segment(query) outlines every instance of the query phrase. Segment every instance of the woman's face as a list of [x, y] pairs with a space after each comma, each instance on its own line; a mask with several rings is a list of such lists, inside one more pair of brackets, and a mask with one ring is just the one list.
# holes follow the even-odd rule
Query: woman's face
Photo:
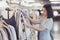
[[47, 16], [47, 11], [44, 7], [42, 10], [42, 14], [43, 16]]

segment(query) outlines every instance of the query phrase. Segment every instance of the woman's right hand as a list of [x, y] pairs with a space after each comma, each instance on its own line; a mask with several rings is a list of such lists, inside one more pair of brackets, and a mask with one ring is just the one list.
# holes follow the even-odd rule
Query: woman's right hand
[[28, 18], [30, 17], [29, 14], [28, 10], [27, 12], [26, 10], [26, 14]]

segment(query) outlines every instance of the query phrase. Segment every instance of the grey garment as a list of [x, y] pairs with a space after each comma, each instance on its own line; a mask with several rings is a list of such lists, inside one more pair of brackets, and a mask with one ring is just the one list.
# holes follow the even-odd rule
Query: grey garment
[[[27, 28], [26, 32], [23, 32], [23, 28], [24, 28], [22, 23], [21, 22], [21, 18], [22, 12], [18, 11], [20, 12], [17, 12], [17, 16], [16, 16], [18, 29], [19, 29], [19, 40], [25, 40], [27, 37], [27, 40], [31, 40], [31, 34], [32, 36], [30, 29], [31, 28]], [[28, 32], [29, 32], [29, 33], [28, 34]]]
[[23, 27], [22, 29], [21, 18], [21, 14], [20, 13], [16, 14], [18, 15], [17, 18], [17, 24], [19, 28], [19, 40], [24, 40], [23, 35], [23, 30], [22, 32]]
[[16, 11], [15, 14], [16, 14], [15, 17], [16, 21], [16, 25], [18, 28], [17, 35], [18, 33], [18, 40], [20, 40], [20, 36], [19, 32], [20, 34], [19, 29], [19, 23], [20, 19], [19, 21], [20, 15], [20, 11]]
[[21, 13], [19, 13], [18, 17], [19, 15], [18, 22], [19, 27], [18, 25], [19, 29], [19, 40], [27, 40], [26, 37], [26, 32], [25, 32], [23, 23], [21, 21]]
[[52, 30], [53, 23], [53, 19], [51, 18], [49, 19], [48, 19], [46, 23], [44, 25], [42, 23], [41, 27], [42, 25], [46, 28], [45, 30], [39, 33], [39, 40], [52, 40], [50, 34], [51, 28]]
[[24, 27], [22, 23], [21, 22], [21, 18], [22, 12], [20, 11], [18, 12], [17, 10], [17, 16], [16, 16], [18, 28], [19, 28], [19, 40], [26, 40], [26, 32], [23, 32]]
[[19, 33], [18, 31], [19, 40], [24, 40], [24, 35], [22, 26], [21, 19], [21, 13], [17, 13], [17, 16], [16, 14], [17, 17], [16, 16], [18, 29]]
[[7, 29], [8, 33], [10, 34], [7, 36], [11, 38], [8, 40], [13, 40], [11, 32], [9, 27], [7, 26], [2, 27], [6, 29]]
[[[25, 27], [25, 29], [27, 40], [32, 40], [32, 33], [31, 28], [29, 28]], [[24, 17], [24, 20], [26, 20], [26, 22], [30, 24], [30, 22], [28, 18]]]
[[1, 31], [0, 34], [0, 40], [3, 40]]
[[7, 36], [3, 29], [1, 27], [0, 30], [1, 34], [2, 32], [2, 36], [3, 40], [7, 40], [9, 39], [5, 36]]
[[8, 24], [9, 29], [10, 27], [11, 33], [13, 40], [17, 40], [16, 32], [13, 26], [9, 25]]
[[[31, 29], [26, 27], [24, 26], [26, 25], [22, 26], [25, 28], [22, 29], [25, 29], [25, 33], [24, 31], [25, 35], [24, 33], [25, 37], [24, 38], [28, 40], [32, 40], [31, 36], [32, 37]], [[21, 14], [24, 22], [25, 19], [26, 22], [30, 24], [30, 22], [26, 16], [25, 14], [25, 16], [22, 14]]]
[[4, 31], [6, 36], [8, 39], [9, 40], [8, 34], [7, 30], [3, 28]]

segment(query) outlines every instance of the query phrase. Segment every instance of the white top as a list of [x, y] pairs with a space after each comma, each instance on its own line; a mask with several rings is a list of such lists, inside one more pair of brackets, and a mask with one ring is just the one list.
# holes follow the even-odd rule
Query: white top
[[51, 28], [52, 30], [53, 23], [53, 19], [51, 18], [50, 17], [44, 25], [43, 25], [46, 29], [44, 31], [40, 32], [39, 36], [39, 40], [52, 40], [50, 34]]

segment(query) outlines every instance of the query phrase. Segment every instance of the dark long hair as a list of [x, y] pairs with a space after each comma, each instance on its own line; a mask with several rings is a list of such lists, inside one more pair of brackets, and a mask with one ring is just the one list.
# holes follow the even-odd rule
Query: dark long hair
[[[52, 4], [47, 4], [43, 6], [47, 11], [47, 14], [48, 18], [53, 18], [53, 11], [51, 5]], [[53, 36], [51, 31], [50, 30], [50, 35], [52, 40], [54, 40]]]
[[45, 4], [43, 7], [47, 10], [47, 14], [48, 18], [52, 18], [53, 16], [53, 11], [51, 5], [52, 4]]

